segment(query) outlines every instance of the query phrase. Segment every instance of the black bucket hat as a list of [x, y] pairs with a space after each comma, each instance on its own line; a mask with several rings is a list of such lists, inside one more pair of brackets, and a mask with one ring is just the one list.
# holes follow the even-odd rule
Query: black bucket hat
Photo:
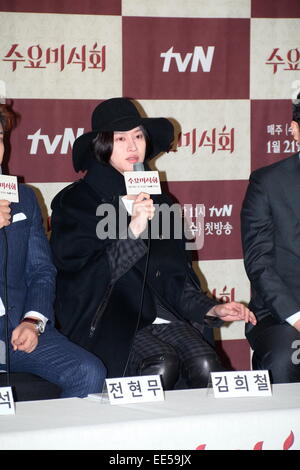
[[150, 118], [142, 117], [137, 108], [131, 100], [127, 98], [112, 98], [100, 103], [93, 112], [92, 117], [92, 131], [84, 134], [76, 139], [74, 143], [72, 152], [74, 171], [82, 171], [86, 170], [94, 159], [93, 154], [92, 142], [99, 132], [104, 131], [128, 131], [140, 125], [144, 126], [149, 136], [151, 143], [151, 149], [147, 158], [150, 159], [156, 156], [161, 152], [169, 150], [174, 139], [174, 128], [172, 123], [166, 118]]

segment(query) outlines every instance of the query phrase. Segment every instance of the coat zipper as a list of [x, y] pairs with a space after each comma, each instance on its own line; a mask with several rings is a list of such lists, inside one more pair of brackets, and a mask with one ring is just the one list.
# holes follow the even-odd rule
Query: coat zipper
[[89, 333], [89, 337], [92, 338], [97, 327], [98, 323], [102, 316], [110, 298], [111, 294], [114, 284], [110, 284], [107, 289], [104, 298], [100, 304], [92, 320]]

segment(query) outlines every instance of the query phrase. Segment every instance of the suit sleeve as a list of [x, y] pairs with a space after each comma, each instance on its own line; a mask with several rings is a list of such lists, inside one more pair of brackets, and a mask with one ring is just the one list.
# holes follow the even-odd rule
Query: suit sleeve
[[243, 204], [241, 215], [242, 241], [243, 245], [245, 269], [250, 280], [253, 291], [253, 296], [258, 295], [263, 301], [265, 306], [279, 321], [283, 322], [288, 317], [299, 310], [299, 304], [290, 291], [284, 280], [284, 273], [279, 273], [276, 268], [275, 263], [275, 253], [276, 249], [275, 236], [276, 227], [272, 212], [272, 195], [261, 175], [252, 174], [245, 198]]
[[53, 307], [55, 292], [55, 286], [56, 270], [52, 262], [49, 243], [45, 234], [40, 211], [37, 201], [33, 192], [28, 192], [30, 199], [31, 197], [32, 216], [28, 243], [26, 265], [26, 273], [27, 293], [24, 308], [24, 313], [32, 311], [38, 312], [48, 319], [49, 321], [53, 321]]

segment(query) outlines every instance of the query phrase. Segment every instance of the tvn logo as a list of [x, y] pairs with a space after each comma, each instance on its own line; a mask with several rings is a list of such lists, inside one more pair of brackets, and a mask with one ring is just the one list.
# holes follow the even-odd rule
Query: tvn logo
[[84, 132], [84, 128], [77, 128], [77, 134], [75, 135], [72, 128], [65, 128], [64, 133], [57, 135], [51, 140], [47, 134], [42, 134], [40, 128], [33, 135], [28, 135], [27, 139], [30, 141], [31, 140], [30, 154], [35, 155], [41, 150], [40, 145], [42, 145], [47, 154], [53, 155], [58, 149], [60, 152], [60, 154], [67, 154], [72, 148], [75, 139], [82, 135]]
[[224, 204], [223, 207], [218, 208], [214, 206], [210, 207], [209, 209], [209, 213], [210, 217], [222, 217], [229, 216], [229, 218], [232, 214], [232, 210], [233, 206], [231, 203], [230, 205]]
[[175, 63], [179, 72], [184, 72], [188, 71], [193, 72], [198, 72], [199, 66], [200, 65], [203, 72], [210, 72], [214, 55], [215, 46], [208, 46], [205, 53], [203, 46], [195, 46], [193, 52], [190, 52], [184, 55], [179, 52], [173, 52], [174, 45], [166, 52], [159, 54], [164, 60], [162, 71], [165, 72], [169, 72], [171, 64], [171, 62]]

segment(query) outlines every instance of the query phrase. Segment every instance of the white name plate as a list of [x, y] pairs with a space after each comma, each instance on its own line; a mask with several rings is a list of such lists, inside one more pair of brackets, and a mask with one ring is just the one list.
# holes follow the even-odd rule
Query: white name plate
[[114, 405], [118, 404], [135, 403], [157, 401], [164, 401], [164, 393], [159, 375], [153, 375], [149, 376], [127, 377], [106, 379], [107, 389], [110, 403]]
[[269, 373], [267, 370], [257, 370], [253, 371], [238, 371], [216, 372], [211, 373], [212, 384], [215, 398], [240, 397], [255, 396], [259, 397], [272, 395]]
[[144, 192], [148, 194], [161, 194], [161, 187], [160, 182], [159, 175], [158, 171], [132, 171], [134, 172], [128, 171], [130, 172], [124, 172], [125, 183], [126, 185], [127, 194], [131, 195], [135, 195], [141, 193], [139, 192]]
[[15, 413], [15, 406], [13, 398], [12, 391], [11, 387], [0, 387], [0, 415], [14, 415]]
[[19, 202], [18, 187], [17, 178], [16, 176], [0, 175], [0, 199], [3, 200], [7, 200], [11, 202]]

